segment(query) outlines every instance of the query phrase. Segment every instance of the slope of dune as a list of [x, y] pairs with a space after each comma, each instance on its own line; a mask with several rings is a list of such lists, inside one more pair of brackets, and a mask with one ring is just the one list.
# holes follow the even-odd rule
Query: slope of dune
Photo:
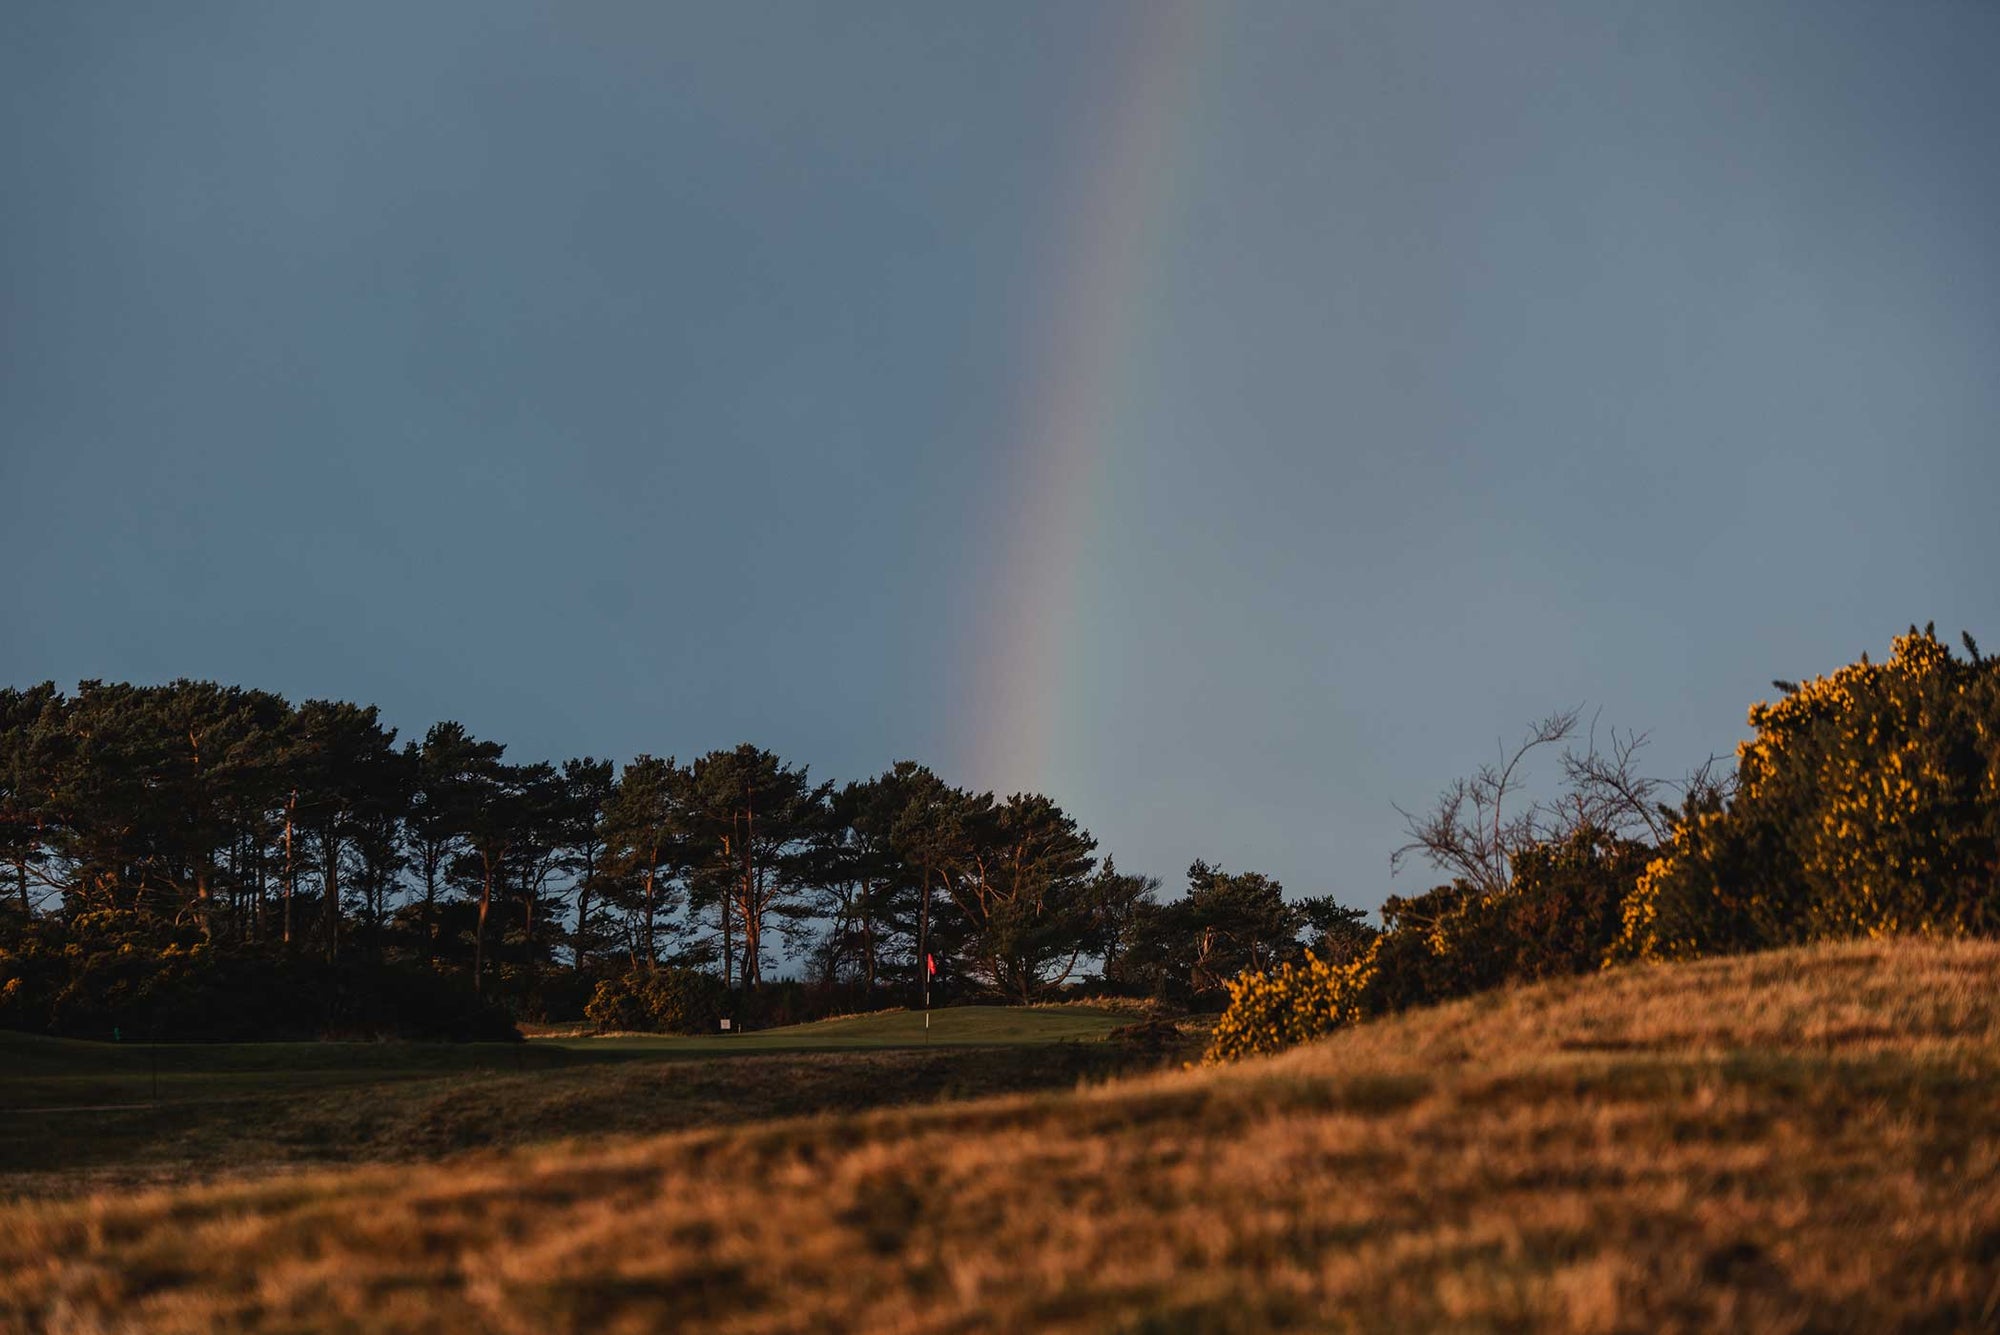
[[1453, 1330], [1986, 1329], [2000, 1322], [2000, 944], [1905, 941], [1862, 943], [1604, 975], [1494, 994], [1357, 1028], [1274, 1060], [1124, 1081], [1075, 1091], [456, 1158], [430, 1167], [372, 1167], [149, 1194], [0, 1204], [0, 1326], [76, 1330], [1072, 1330], [1449, 1329]]

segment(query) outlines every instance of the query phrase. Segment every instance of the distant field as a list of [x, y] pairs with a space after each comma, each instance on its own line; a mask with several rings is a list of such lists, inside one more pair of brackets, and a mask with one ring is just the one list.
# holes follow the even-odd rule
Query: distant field
[[[1252, 1331], [1282, 1326], [1373, 1331], [1991, 1330], [2000, 1325], [2000, 945], [1906, 940], [1621, 972], [1504, 992], [1364, 1026], [1273, 1061], [1125, 1079], [1089, 1089], [715, 1125], [669, 1135], [464, 1154], [441, 1164], [323, 1171], [217, 1186], [0, 1205], [0, 1324], [183, 1331], [325, 1328], [440, 1331], [861, 1330]], [[852, 1052], [598, 1066], [598, 1074], [735, 1073], [795, 1061], [863, 1074], [854, 1094], [886, 1077], [865, 1063], [1010, 1057], [1038, 1065], [1109, 1044], [1033, 1048]], [[798, 1073], [773, 1066], [773, 1086], [790, 1089]]]
[[1081, 1007], [1061, 1006], [1048, 1008], [975, 1006], [933, 1010], [928, 1031], [922, 1011], [887, 1011], [743, 1034], [688, 1037], [640, 1036], [535, 1040], [536, 1045], [556, 1046], [572, 1052], [641, 1051], [660, 1054], [801, 1051], [945, 1045], [962, 1046], [1008, 1046], [1097, 1040], [1133, 1017]]
[[982, 1007], [935, 1012], [931, 1038], [924, 1038], [921, 1014], [887, 1013], [729, 1037], [553, 1039], [521, 1044], [272, 1044], [156, 1045], [85, 1043], [0, 1031], [0, 1195], [61, 1193], [96, 1183], [186, 1179], [284, 1166], [433, 1157], [474, 1147], [536, 1143], [568, 1136], [655, 1133], [694, 1126], [1066, 1085], [1135, 1067], [1139, 1059], [1099, 1041], [1121, 1018], [1087, 1010]]
[[0, 1113], [28, 1108], [168, 1101], [236, 1093], [250, 1088], [298, 1087], [425, 1077], [449, 1073], [542, 1070], [595, 1061], [621, 1061], [647, 1057], [716, 1056], [865, 1049], [1028, 1045], [1099, 1040], [1130, 1017], [1079, 1007], [965, 1007], [934, 1011], [928, 1034], [922, 1012], [891, 1011], [747, 1033], [685, 1037], [645, 1035], [535, 1039], [525, 1044], [365, 1043], [121, 1044], [59, 1039], [0, 1030]]

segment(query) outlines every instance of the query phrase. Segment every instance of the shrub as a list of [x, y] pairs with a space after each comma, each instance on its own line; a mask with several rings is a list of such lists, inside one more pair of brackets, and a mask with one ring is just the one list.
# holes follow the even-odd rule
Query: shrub
[[1227, 985], [1228, 1005], [1213, 1030], [1204, 1061], [1212, 1064], [1252, 1055], [1269, 1054], [1320, 1036], [1377, 1011], [1379, 975], [1376, 962], [1382, 943], [1379, 939], [1348, 965], [1329, 964], [1310, 952], [1301, 964], [1285, 964], [1267, 972], [1246, 972]]
[[1484, 893], [1464, 881], [1384, 904], [1385, 931], [1368, 957], [1364, 981], [1319, 964], [1239, 978], [1210, 1055], [1220, 1057], [1274, 1050], [1367, 1014], [1447, 999], [1512, 981], [1562, 975], [1620, 961], [1681, 959], [1863, 935], [2000, 933], [2000, 660], [1983, 657], [1967, 637], [1968, 659], [1959, 659], [1927, 629], [1911, 628], [1881, 665], [1863, 660], [1801, 685], [1777, 683], [1784, 697], [1749, 710], [1756, 737], [1740, 746], [1734, 795], [1705, 787], [1679, 811], [1663, 850], [1585, 828], [1515, 852], [1507, 887]]
[[586, 1018], [585, 1011], [599, 980], [591, 974], [544, 965], [505, 963], [495, 968], [490, 965], [485, 990], [520, 1020], [541, 1024], [573, 1024]]
[[219, 947], [203, 941], [198, 931], [130, 912], [95, 912], [67, 921], [38, 919], [0, 944], [0, 1026], [74, 1037], [107, 1038], [117, 1035], [167, 1041], [250, 1041], [390, 1038], [501, 1041], [520, 1037], [504, 1011], [474, 996], [467, 980], [440, 975], [422, 966], [355, 959], [330, 963], [267, 949]]
[[1485, 894], [1463, 879], [1409, 898], [1393, 897], [1383, 905], [1384, 930], [1341, 964], [1310, 953], [1304, 963], [1240, 976], [1229, 988], [1229, 1007], [1218, 1023], [1207, 1057], [1211, 1062], [1279, 1050], [1369, 1016], [1467, 995], [1509, 982], [1593, 971], [1621, 926], [1620, 905], [1636, 882], [1651, 851], [1646, 845], [1584, 826], [1564, 837], [1523, 851], [1516, 860], [1511, 888]]
[[626, 975], [600, 981], [584, 1013], [600, 1032], [627, 1031], [691, 1034], [714, 1032], [726, 1010], [727, 995], [721, 981], [708, 973], [692, 969], [671, 966], [649, 972]]
[[651, 1028], [651, 1018], [643, 997], [638, 975], [618, 975], [598, 982], [591, 998], [585, 1007], [585, 1015], [599, 1033], [620, 1032], [642, 1032]]
[[1969, 660], [1956, 659], [1932, 630], [1897, 637], [1887, 663], [1860, 662], [1797, 686], [1778, 682], [1784, 697], [1749, 710], [1755, 737], [1738, 748], [1738, 786], [1733, 800], [1685, 813], [1668, 845], [1623, 907], [1622, 930], [1607, 955], [1611, 961], [1672, 959], [1844, 937], [1908, 932], [1988, 935], [2000, 929], [2000, 662], [1980, 656], [1968, 638]]

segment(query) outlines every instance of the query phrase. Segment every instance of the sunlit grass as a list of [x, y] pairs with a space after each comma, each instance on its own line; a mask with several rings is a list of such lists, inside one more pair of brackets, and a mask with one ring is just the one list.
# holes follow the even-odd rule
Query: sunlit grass
[[1492, 995], [1368, 1025], [1270, 1061], [1132, 1079], [1068, 1092], [773, 1120], [639, 1139], [467, 1154], [430, 1167], [356, 1168], [255, 1182], [0, 1206], [0, 1318], [101, 1330], [128, 1319], [148, 1329], [717, 1330], [1254, 1330], [1284, 1325], [1371, 1330], [1991, 1329], [2000, 1315], [2000, 946], [1906, 940], [1623, 972]]

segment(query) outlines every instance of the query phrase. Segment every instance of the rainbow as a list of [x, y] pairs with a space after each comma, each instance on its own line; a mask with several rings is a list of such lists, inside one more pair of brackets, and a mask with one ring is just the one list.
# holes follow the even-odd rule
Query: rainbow
[[1094, 518], [1102, 515], [1112, 458], [1136, 395], [1136, 364], [1176, 181], [1188, 172], [1185, 123], [1207, 8], [1196, 0], [1150, 0], [1139, 6], [1111, 77], [1107, 114], [1083, 130], [1056, 224], [1057, 275], [1046, 318], [1032, 322], [1014, 439], [1009, 448], [1010, 484], [998, 488], [1002, 558], [992, 566], [972, 671], [975, 736], [967, 778], [1002, 791], [1049, 788], [1063, 742], [1084, 720], [1069, 717], [1078, 647], [1085, 636], [1085, 548]]

